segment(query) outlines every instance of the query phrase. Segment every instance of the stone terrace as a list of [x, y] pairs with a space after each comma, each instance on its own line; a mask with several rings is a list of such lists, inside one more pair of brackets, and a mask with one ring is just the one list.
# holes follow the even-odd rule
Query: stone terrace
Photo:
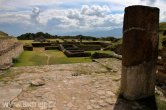
[[145, 106], [133, 101], [131, 102], [118, 98], [121, 73], [121, 60], [113, 59], [98, 59], [97, 62], [77, 64], [70, 64], [37, 66], [21, 67], [14, 67], [9, 70], [5, 73], [3, 78], [0, 78], [0, 110], [145, 110], [147, 106]]
[[[1, 106], [0, 110], [5, 110], [9, 109], [14, 110], [27, 110], [28, 108], [31, 110], [43, 110], [41, 109], [48, 110], [93, 110], [97, 109], [104, 110], [109, 110], [113, 109], [116, 102], [116, 98], [119, 91], [120, 75], [120, 71], [121, 61], [114, 59], [107, 60], [99, 60], [100, 63], [92, 62], [94, 63], [72, 64], [54, 65], [48, 66], [26, 67], [15, 67], [10, 69], [7, 74], [12, 74], [4, 78], [0, 83], [0, 97], [4, 97], [0, 99]], [[32, 102], [37, 103], [46, 103], [47, 106], [35, 106], [37, 107], [27, 105]], [[8, 109], [3, 106], [5, 101], [9, 105]], [[23, 106], [25, 107], [20, 106], [24, 102], [28, 104]], [[104, 65], [101, 63], [106, 62]], [[111, 65], [109, 61], [112, 61]], [[52, 105], [48, 105], [49, 102]], [[109, 64], [109, 67], [106, 66]]]

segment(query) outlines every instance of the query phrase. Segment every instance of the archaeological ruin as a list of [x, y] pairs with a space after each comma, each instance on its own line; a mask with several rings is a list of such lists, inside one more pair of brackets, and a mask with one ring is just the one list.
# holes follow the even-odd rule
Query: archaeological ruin
[[86, 52], [75, 45], [69, 44], [60, 44], [60, 48], [63, 53], [68, 57], [87, 57], [91, 56], [91, 54]]
[[19, 43], [17, 39], [13, 37], [8, 36], [6, 33], [2, 32], [0, 32], [0, 69], [5, 69], [11, 66], [12, 66], [13, 62], [13, 59], [17, 58], [23, 51], [23, 47], [22, 43]]
[[121, 93], [124, 97], [125, 98], [131, 100], [135, 100], [143, 98], [146, 98], [150, 96], [153, 96], [155, 92], [155, 81], [156, 67], [156, 63], [158, 55], [158, 50], [159, 30], [159, 9], [154, 7], [142, 6], [130, 6], [126, 8], [125, 9], [124, 21], [123, 28], [123, 39], [122, 68], [121, 89]]

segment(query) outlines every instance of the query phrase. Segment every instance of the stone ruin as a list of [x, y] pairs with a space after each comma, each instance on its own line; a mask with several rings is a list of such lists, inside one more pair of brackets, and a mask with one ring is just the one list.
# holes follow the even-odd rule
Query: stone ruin
[[159, 9], [154, 7], [142, 6], [137, 5], [139, 6], [130, 6], [125, 9], [124, 21], [123, 30], [123, 47], [122, 52], [123, 50], [122, 57], [122, 68], [121, 89], [121, 93], [125, 99], [134, 100], [145, 98], [152, 96], [154, 96], [155, 92], [155, 83], [156, 69], [156, 65], [158, 54], [159, 29]]
[[157, 78], [157, 82], [158, 86], [164, 87], [165, 88], [162, 88], [166, 90], [166, 85], [165, 87], [166, 81], [166, 39], [164, 39], [162, 43], [163, 48], [162, 49], [159, 53], [158, 66]]
[[59, 46], [62, 52], [68, 57], [87, 57], [91, 56], [91, 54], [86, 52], [75, 45], [73, 44], [60, 44]]
[[6, 34], [0, 34], [0, 67], [1, 71], [3, 69], [9, 68], [8, 67], [12, 66], [13, 63], [13, 59], [17, 58], [23, 51], [23, 47], [22, 43], [19, 43], [17, 39], [12, 37], [10, 37]]

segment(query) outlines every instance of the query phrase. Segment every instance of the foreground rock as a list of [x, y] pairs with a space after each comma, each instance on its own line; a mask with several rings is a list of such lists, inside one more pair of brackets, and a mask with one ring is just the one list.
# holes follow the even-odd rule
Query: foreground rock
[[45, 85], [45, 83], [43, 79], [37, 79], [35, 80], [34, 80], [30, 83], [32, 87], [33, 86], [41, 86]]

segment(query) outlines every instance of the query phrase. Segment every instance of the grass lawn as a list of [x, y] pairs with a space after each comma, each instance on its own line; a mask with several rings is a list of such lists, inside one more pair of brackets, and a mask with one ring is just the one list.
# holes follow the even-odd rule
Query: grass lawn
[[47, 58], [47, 56], [43, 53], [45, 52], [33, 51], [24, 51], [20, 56], [17, 63], [14, 64], [14, 66], [29, 66], [42, 65], [46, 64]]
[[76, 63], [91, 62], [92, 60], [88, 57], [70, 57], [70, 58], [65, 56], [63, 53], [63, 52], [55, 50], [50, 50], [46, 51], [48, 55], [50, 55], [51, 58], [50, 59], [49, 64], [61, 64]]
[[48, 50], [46, 51], [42, 48], [38, 48], [34, 49], [34, 51], [24, 51], [20, 56], [18, 59], [18, 62], [13, 65], [17, 67], [20, 66], [32, 66], [39, 65], [56, 64], [60, 64], [77, 63], [90, 62], [92, 61], [91, 58], [87, 57], [73, 57], [69, 58], [64, 55], [63, 52], [56, 50]]
[[58, 38], [54, 39], [48, 39], [46, 40], [52, 41], [56, 41], [63, 42], [63, 40]]
[[34, 41], [32, 40], [20, 40], [18, 41], [24, 44], [30, 44]]
[[165, 110], [166, 106], [166, 101], [165, 100], [161, 100], [161, 97], [160, 97], [156, 95], [156, 102], [158, 110]]

